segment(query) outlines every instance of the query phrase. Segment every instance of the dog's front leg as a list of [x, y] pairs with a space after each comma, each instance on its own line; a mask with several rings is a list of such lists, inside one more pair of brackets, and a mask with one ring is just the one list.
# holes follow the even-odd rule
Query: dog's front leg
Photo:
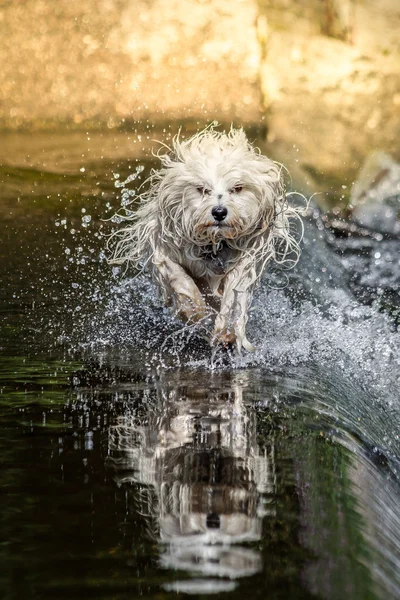
[[213, 344], [221, 344], [225, 347], [235, 345], [239, 353], [243, 347], [246, 351], [254, 351], [252, 344], [247, 340], [245, 330], [248, 317], [248, 310], [251, 302], [255, 279], [256, 279], [253, 267], [249, 265], [247, 261], [243, 260], [230, 271], [225, 278], [220, 310], [215, 320], [214, 333], [212, 340]]
[[197, 322], [211, 314], [211, 309], [207, 306], [201, 293], [196, 284], [184, 268], [169, 257], [161, 253], [157, 253], [154, 257], [153, 261], [155, 269], [155, 275], [161, 288], [166, 305], [172, 305], [177, 315], [190, 322]]

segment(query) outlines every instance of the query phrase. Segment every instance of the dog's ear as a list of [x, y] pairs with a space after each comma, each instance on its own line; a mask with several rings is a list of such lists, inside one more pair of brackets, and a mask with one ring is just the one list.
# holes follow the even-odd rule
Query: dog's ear
[[275, 205], [266, 207], [263, 213], [262, 220], [260, 228], [261, 232], [265, 233], [269, 231], [274, 225], [276, 213], [276, 207], [275, 203], [273, 204]]
[[161, 153], [156, 153], [159, 159], [163, 168], [169, 168], [176, 164], [185, 162], [184, 149], [185, 151], [185, 142], [181, 142], [177, 139], [173, 139], [173, 148], [165, 147], [168, 151]]
[[169, 153], [167, 153], [159, 155], [159, 158], [161, 162], [162, 166], [167, 168], [171, 166], [175, 161], [173, 160], [174, 156]]

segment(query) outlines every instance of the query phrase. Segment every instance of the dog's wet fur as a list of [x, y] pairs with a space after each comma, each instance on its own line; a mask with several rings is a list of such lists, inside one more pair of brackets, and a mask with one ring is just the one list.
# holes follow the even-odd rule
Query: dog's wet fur
[[127, 222], [126, 226], [114, 234], [113, 239], [115, 243], [111, 263], [118, 264], [128, 261], [138, 270], [149, 269], [157, 282], [167, 306], [171, 306], [175, 313], [190, 323], [212, 324], [208, 335], [211, 345], [250, 351], [254, 349], [246, 336], [246, 322], [254, 288], [269, 261], [296, 264], [300, 249], [290, 226], [300, 218], [300, 209], [288, 205], [283, 176], [283, 167], [262, 154], [249, 143], [243, 129], [231, 129], [227, 134], [210, 127], [185, 140], [175, 137], [169, 150], [159, 156], [162, 168], [151, 173], [148, 190], [141, 195], [140, 204], [136, 212], [123, 217]]

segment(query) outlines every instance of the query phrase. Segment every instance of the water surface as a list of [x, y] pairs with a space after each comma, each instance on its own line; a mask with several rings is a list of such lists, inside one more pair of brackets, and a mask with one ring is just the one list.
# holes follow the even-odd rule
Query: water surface
[[257, 347], [256, 353], [242, 358], [214, 356], [198, 332], [183, 327], [162, 306], [153, 285], [145, 276], [135, 280], [106, 264], [104, 234], [114, 226], [108, 220], [120, 205], [122, 188], [114, 185], [131, 176], [130, 190], [143, 180], [152, 163], [137, 138], [106, 136], [46, 136], [35, 144], [22, 134], [6, 136], [1, 168], [0, 307], [1, 529], [1, 587], [4, 598], [111, 598], [196, 596], [220, 593], [227, 597], [396, 599], [400, 593], [399, 409], [398, 240], [360, 232], [340, 239], [318, 210], [307, 221], [302, 260], [293, 272], [266, 275], [256, 295], [249, 323], [249, 337]]

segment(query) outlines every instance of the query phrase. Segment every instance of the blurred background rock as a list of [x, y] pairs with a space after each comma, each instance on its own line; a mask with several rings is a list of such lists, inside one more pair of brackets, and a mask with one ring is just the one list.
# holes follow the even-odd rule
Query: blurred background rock
[[80, 2], [73, 0], [2, 0], [0, 9], [0, 127], [5, 130], [112, 129], [145, 130], [171, 123], [196, 128], [211, 120], [245, 125], [256, 139], [266, 141], [266, 151], [285, 164], [310, 190], [339, 189], [352, 182], [365, 157], [373, 150], [384, 150], [398, 160], [400, 156], [398, 141], [400, 114], [400, 4], [398, 0], [226, 0], [103, 0]]

